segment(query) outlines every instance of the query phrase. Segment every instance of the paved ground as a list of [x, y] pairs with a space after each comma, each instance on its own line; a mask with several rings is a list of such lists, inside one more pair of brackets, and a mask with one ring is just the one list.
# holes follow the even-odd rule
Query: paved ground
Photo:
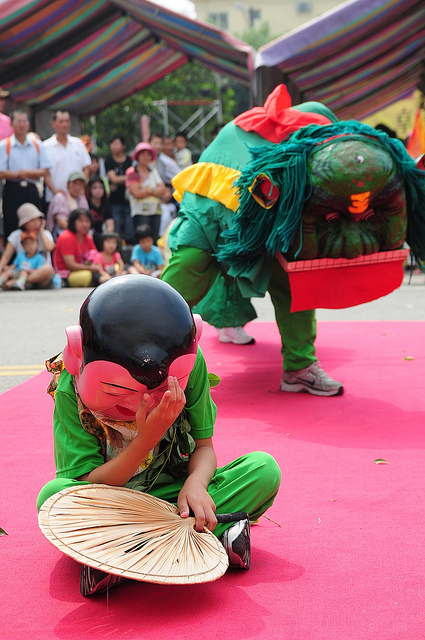
[[[0, 393], [24, 381], [42, 370], [44, 362], [47, 358], [62, 350], [65, 339], [64, 327], [77, 323], [80, 306], [91, 289], [63, 289], [58, 290], [15, 292], [0, 292], [1, 327], [0, 344]], [[405, 277], [403, 285], [396, 291], [381, 299], [349, 309], [335, 310], [317, 310], [318, 322], [332, 321], [399, 320], [425, 320], [425, 274], [414, 275], [409, 285], [409, 276]], [[259, 321], [270, 321], [274, 319], [273, 307], [268, 296], [263, 299], [254, 299], [253, 303], [257, 310]]]

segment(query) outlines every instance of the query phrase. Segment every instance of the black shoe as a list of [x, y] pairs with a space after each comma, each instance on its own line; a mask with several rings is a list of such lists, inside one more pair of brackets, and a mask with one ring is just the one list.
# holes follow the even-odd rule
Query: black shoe
[[98, 592], [100, 593], [108, 590], [126, 580], [126, 578], [101, 571], [83, 564], [81, 567], [80, 582], [80, 593], [84, 596], [88, 596]]
[[249, 519], [244, 519], [236, 522], [229, 527], [223, 534], [221, 538], [221, 541], [229, 557], [229, 568], [236, 568], [249, 569], [251, 562], [250, 529]]

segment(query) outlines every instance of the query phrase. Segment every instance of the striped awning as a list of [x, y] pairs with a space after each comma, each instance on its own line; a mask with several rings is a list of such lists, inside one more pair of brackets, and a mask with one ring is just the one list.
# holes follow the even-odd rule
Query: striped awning
[[261, 48], [258, 53], [255, 64], [257, 77], [265, 93], [269, 93], [270, 85], [285, 82], [295, 103], [316, 100], [325, 104], [341, 119], [361, 119], [394, 102], [409, 95], [417, 88], [424, 85], [425, 63], [425, 0], [350, 0], [299, 28]]
[[253, 67], [252, 50], [247, 44], [210, 24], [183, 16], [146, 0], [1, 0], [0, 5], [0, 85], [12, 93], [13, 102], [41, 108], [57, 109], [64, 108], [80, 115], [93, 114], [135, 92], [140, 90], [191, 60], [197, 60], [206, 66], [247, 86], [251, 83]]

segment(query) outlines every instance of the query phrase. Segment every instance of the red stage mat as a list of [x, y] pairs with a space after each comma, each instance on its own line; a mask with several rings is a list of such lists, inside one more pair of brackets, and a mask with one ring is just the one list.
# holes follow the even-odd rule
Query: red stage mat
[[215, 440], [220, 465], [247, 451], [262, 449], [274, 455], [282, 468], [282, 486], [274, 506], [252, 531], [252, 569], [247, 572], [228, 572], [216, 582], [202, 585], [170, 586], [128, 582], [105, 594], [85, 600], [79, 593], [79, 565], [50, 545], [38, 528], [35, 500], [40, 487], [54, 475], [51, 420], [53, 402], [44, 392], [49, 376], [42, 374], [0, 396], [2, 423], [0, 524], [10, 535], [1, 537], [0, 617], [2, 637], [8, 640], [74, 640], [115, 638], [121, 640], [171, 640], [203, 637], [224, 640], [423, 640], [425, 633], [423, 590], [425, 567], [424, 537], [425, 453], [425, 344], [423, 323], [319, 323], [318, 355], [327, 372], [345, 384], [346, 393], [342, 397], [328, 398], [278, 392], [281, 368], [278, 332], [274, 323], [253, 322], [248, 329], [258, 343], [245, 347], [219, 343], [214, 330], [207, 326], [201, 341], [209, 368], [223, 378], [212, 394], [219, 408]]

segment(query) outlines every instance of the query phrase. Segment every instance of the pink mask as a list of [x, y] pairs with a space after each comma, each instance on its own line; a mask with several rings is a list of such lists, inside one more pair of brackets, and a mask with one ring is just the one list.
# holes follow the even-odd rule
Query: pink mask
[[[158, 387], [148, 390], [146, 386], [133, 378], [127, 369], [113, 362], [101, 360], [90, 362], [83, 367], [82, 332], [80, 325], [66, 328], [67, 344], [63, 353], [64, 366], [74, 377], [77, 391], [83, 403], [92, 411], [97, 412], [116, 420], [133, 421], [145, 393], [151, 395], [151, 408], [158, 405], [168, 386], [168, 378]], [[194, 318], [197, 330], [193, 352], [177, 357], [170, 365], [168, 375], [177, 378], [181, 389], [185, 390], [190, 373], [195, 365], [197, 346], [202, 330], [202, 318], [195, 314]]]

